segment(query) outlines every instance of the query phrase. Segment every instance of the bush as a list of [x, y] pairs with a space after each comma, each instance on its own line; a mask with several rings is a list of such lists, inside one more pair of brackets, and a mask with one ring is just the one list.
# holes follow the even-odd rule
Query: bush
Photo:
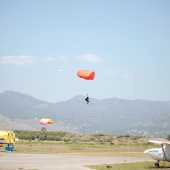
[[170, 135], [168, 135], [167, 140], [169, 140], [170, 142]]

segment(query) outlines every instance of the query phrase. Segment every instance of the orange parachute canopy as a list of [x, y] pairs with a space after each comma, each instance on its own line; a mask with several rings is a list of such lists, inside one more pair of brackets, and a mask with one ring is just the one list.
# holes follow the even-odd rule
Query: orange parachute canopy
[[93, 80], [95, 75], [95, 72], [91, 70], [80, 70], [77, 72], [77, 76], [86, 80]]

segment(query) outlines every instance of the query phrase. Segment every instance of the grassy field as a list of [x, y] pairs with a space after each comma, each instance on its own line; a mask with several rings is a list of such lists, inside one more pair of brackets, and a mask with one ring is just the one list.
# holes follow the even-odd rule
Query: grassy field
[[67, 142], [47, 141], [37, 141], [39, 142], [33, 141], [25, 141], [24, 140], [16, 142], [15, 147], [15, 151], [13, 152], [26, 153], [35, 153], [54, 154], [63, 154], [92, 155], [112, 156], [116, 156], [139, 157], [146, 157], [147, 155], [143, 153], [144, 150], [149, 148], [151, 146], [149, 145], [144, 143], [142, 144], [138, 144], [134, 143], [130, 144], [123, 144], [115, 145], [111, 143], [88, 142]]
[[169, 167], [169, 163], [165, 169], [163, 165], [162, 164], [161, 162], [160, 164], [160, 168], [158, 168], [154, 167], [154, 163], [156, 162], [137, 162], [135, 163], [127, 163], [119, 164], [105, 165], [107, 164], [103, 165], [96, 165], [86, 166], [89, 168], [99, 170], [154, 170], [158, 169], [165, 170], [170, 169]]

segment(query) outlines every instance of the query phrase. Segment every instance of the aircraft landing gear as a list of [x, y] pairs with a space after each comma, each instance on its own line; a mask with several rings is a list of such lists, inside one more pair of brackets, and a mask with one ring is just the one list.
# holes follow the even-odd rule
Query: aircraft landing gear
[[155, 167], [159, 168], [159, 159], [156, 164], [155, 162]]

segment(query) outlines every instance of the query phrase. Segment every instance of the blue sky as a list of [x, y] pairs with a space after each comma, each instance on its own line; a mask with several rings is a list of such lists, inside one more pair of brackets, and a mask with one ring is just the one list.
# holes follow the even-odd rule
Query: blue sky
[[[85, 95], [88, 93], [90, 97], [98, 99], [112, 98], [114, 97], [133, 100], [138, 99], [149, 100], [170, 101], [170, 21], [170, 0], [67, 0], [16, 0], [12, 1], [8, 0], [0, 0], [0, 21], [1, 25], [0, 30], [0, 93], [6, 90], [10, 90], [30, 95], [36, 98], [54, 103], [60, 101], [68, 100], [77, 95]], [[77, 77], [77, 71], [83, 69], [94, 70], [96, 74], [94, 81], [87, 81]]]

